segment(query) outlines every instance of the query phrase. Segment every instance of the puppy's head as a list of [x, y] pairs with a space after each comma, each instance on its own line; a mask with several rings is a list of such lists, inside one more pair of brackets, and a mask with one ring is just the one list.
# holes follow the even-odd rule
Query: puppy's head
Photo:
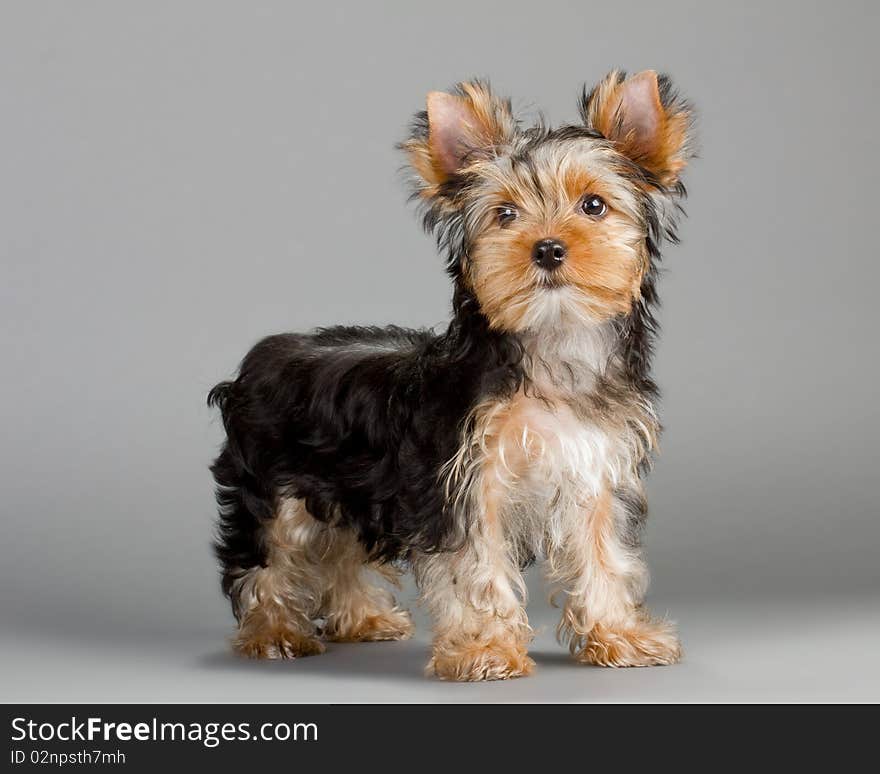
[[685, 193], [679, 177], [691, 154], [692, 109], [676, 95], [666, 77], [647, 71], [628, 77], [614, 71], [580, 100], [581, 122], [553, 129], [541, 126], [523, 129], [513, 115], [509, 101], [497, 98], [483, 82], [460, 83], [452, 93], [432, 92], [427, 97], [427, 110], [417, 115], [410, 138], [402, 144], [414, 173], [416, 196], [424, 203], [426, 225], [435, 230], [448, 251], [450, 273], [474, 295], [492, 328], [516, 333], [554, 325], [599, 322], [627, 314], [639, 302], [662, 236], [673, 236], [677, 197]]

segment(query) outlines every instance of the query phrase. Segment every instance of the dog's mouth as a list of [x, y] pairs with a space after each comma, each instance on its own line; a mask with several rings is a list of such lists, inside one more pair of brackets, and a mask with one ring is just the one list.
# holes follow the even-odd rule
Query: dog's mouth
[[557, 273], [540, 272], [536, 282], [538, 288], [550, 290], [566, 287], [569, 283]]

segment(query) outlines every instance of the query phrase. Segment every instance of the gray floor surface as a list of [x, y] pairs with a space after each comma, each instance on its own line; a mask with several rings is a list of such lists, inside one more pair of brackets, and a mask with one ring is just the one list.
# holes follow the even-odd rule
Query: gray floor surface
[[110, 621], [83, 621], [83, 625], [54, 626], [51, 620], [35, 619], [5, 628], [0, 635], [4, 655], [0, 675], [4, 702], [272, 702], [276, 703], [445, 702], [872, 702], [880, 699], [880, 600], [867, 594], [813, 598], [721, 599], [655, 599], [652, 606], [658, 613], [667, 610], [678, 621], [686, 651], [685, 661], [674, 667], [620, 670], [575, 665], [554, 639], [555, 612], [541, 602], [530, 605], [531, 619], [539, 630], [531, 651], [538, 665], [533, 677], [500, 683], [445, 684], [422, 675], [429, 649], [429, 623], [417, 612], [418, 634], [407, 643], [331, 644], [323, 656], [288, 662], [249, 662], [230, 654], [224, 642], [230, 631], [218, 619], [217, 626], [178, 622], [166, 629], [148, 624], [115, 628]]

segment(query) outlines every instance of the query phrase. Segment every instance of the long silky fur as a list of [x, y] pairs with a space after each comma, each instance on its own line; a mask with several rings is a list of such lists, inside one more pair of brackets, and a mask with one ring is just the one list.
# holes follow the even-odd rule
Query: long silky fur
[[280, 497], [303, 499], [310, 514], [319, 520], [352, 528], [374, 558], [388, 560], [404, 557], [412, 550], [428, 552], [454, 548], [466, 527], [448, 507], [439, 473], [460, 445], [461, 420], [486, 395], [500, 396], [514, 392], [522, 380], [521, 349], [510, 336], [490, 331], [471, 298], [460, 293], [455, 302], [455, 316], [444, 334], [396, 328], [333, 327], [309, 335], [283, 334], [265, 338], [243, 359], [237, 379], [219, 384], [210, 392], [208, 403], [221, 409], [227, 440], [213, 467], [220, 513], [216, 552], [224, 569], [224, 589], [240, 569], [264, 564], [267, 556], [261, 530], [275, 513]]
[[[496, 404], [534, 387], [533, 357], [519, 334], [492, 329], [468, 281], [467, 267], [474, 234], [468, 232], [465, 204], [469, 192], [479, 181], [465, 169], [427, 191], [424, 181], [417, 179], [413, 196], [421, 203], [425, 229], [435, 234], [454, 284], [453, 317], [447, 329], [439, 333], [390, 327], [332, 327], [305, 334], [280, 334], [263, 339], [243, 359], [236, 379], [216, 385], [207, 400], [221, 412], [227, 440], [212, 467], [220, 515], [215, 550], [222, 566], [224, 591], [229, 595], [243, 571], [267, 565], [266, 529], [285, 500], [301, 500], [315, 520], [351, 529], [373, 560], [390, 561], [457, 549], [469, 531], [473, 508], [458, 507], [468, 496], [449, 472], [457, 465], [466, 468], [479, 407]], [[683, 187], [665, 188], [650, 172], [625, 159], [619, 159], [620, 174], [637, 188], [649, 264], [642, 277], [640, 297], [629, 312], [609, 322], [615, 336], [610, 357], [619, 365], [597, 382], [595, 405], [582, 402], [576, 409], [587, 412], [617, 405], [652, 406], [658, 389], [650, 375], [658, 298], [656, 288], [661, 241], [674, 239]], [[587, 123], [551, 129], [542, 126], [518, 133], [495, 151], [528, 164], [534, 150], [545, 144], [587, 141], [610, 148], [610, 143]], [[628, 513], [624, 544], [635, 547], [646, 507], [636, 476], [622, 476], [615, 492], [619, 507]], [[646, 465], [654, 433], [631, 430], [635, 468]], [[418, 114], [403, 148], [427, 141], [427, 114]], [[664, 101], [675, 99], [667, 82], [662, 80]], [[539, 546], [530, 545], [521, 552], [525, 561]], [[560, 369], [580, 367], [577, 363], [556, 363]]]

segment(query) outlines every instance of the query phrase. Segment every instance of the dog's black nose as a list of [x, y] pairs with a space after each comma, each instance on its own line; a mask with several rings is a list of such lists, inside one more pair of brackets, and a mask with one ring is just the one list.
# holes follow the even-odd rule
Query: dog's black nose
[[552, 238], [548, 238], [539, 241], [534, 244], [532, 254], [533, 260], [537, 265], [546, 270], [552, 271], [561, 266], [565, 258], [567, 250], [563, 242]]

